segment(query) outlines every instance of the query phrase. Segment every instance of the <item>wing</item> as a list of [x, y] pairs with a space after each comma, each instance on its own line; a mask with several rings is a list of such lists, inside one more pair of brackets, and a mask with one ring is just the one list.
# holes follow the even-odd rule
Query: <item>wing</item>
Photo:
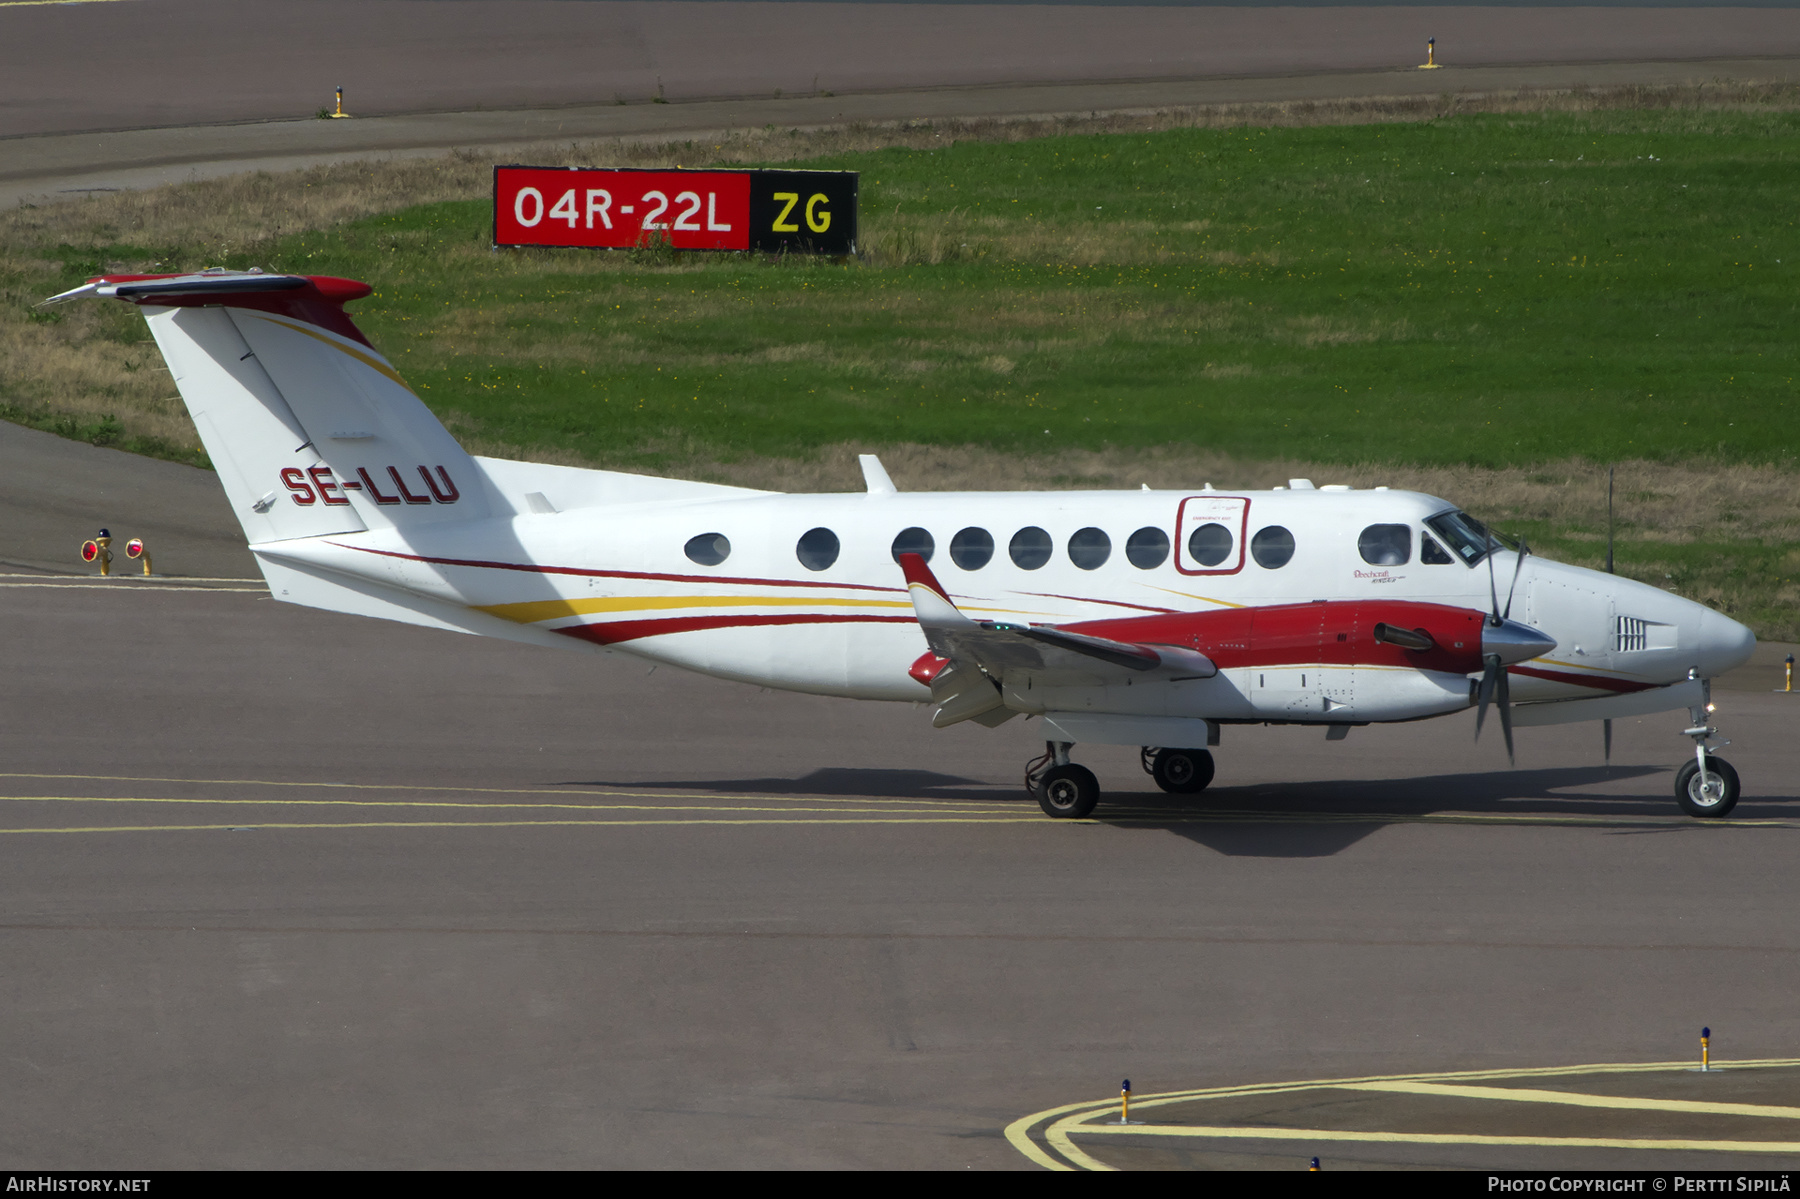
[[939, 728], [969, 718], [996, 725], [1015, 713], [1002, 714], [1004, 689], [1036, 686], [1101, 686], [1149, 676], [1184, 679], [1211, 678], [1218, 670], [1207, 656], [1182, 647], [1125, 642], [1071, 632], [1052, 625], [973, 621], [957, 609], [919, 554], [901, 554], [900, 561], [919, 623], [934, 654], [948, 661], [929, 678], [933, 698], [940, 706], [933, 723]]

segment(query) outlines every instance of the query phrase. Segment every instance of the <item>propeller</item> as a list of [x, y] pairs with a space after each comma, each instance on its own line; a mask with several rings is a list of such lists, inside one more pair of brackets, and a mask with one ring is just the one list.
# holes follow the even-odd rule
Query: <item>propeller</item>
[[[1489, 703], [1496, 702], [1510, 764], [1516, 764], [1510, 707], [1510, 691], [1506, 660], [1498, 653], [1483, 653], [1484, 670], [1477, 692], [1477, 713], [1476, 740], [1480, 737]], [[1490, 579], [1491, 615], [1487, 625], [1496, 632], [1508, 625], [1513, 601], [1524, 558], [1529, 552], [1527, 541], [1521, 538], [1515, 564], [1515, 568], [1504, 609], [1499, 602], [1493, 559], [1496, 542], [1492, 532], [1487, 531], [1487, 555]], [[1491, 638], [1496, 645], [1509, 639], [1502, 635]], [[1488, 637], [1484, 637], [1484, 652], [1487, 648]]]

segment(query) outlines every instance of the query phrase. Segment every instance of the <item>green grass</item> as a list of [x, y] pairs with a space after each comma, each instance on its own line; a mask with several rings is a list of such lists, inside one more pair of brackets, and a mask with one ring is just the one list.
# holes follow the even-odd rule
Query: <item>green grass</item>
[[[1785, 483], [1795, 462], [1800, 114], [1785, 104], [1579, 110], [1464, 114], [1410, 123], [1249, 126], [955, 141], [922, 128], [894, 132], [890, 146], [812, 159], [807, 165], [862, 171], [864, 255], [848, 262], [653, 253], [491, 250], [486, 199], [410, 204], [405, 184], [381, 193], [382, 168], [307, 181], [306, 188], [364, 187], [360, 217], [302, 233], [265, 232], [275, 221], [302, 228], [327, 197], [294, 189], [287, 219], [269, 186], [172, 198], [128, 221], [122, 200], [87, 218], [47, 216], [0, 255], [6, 291], [20, 306], [102, 270], [249, 266], [366, 278], [377, 293], [352, 308], [360, 324], [461, 438], [480, 449], [675, 473], [814, 459], [826, 448], [932, 445], [974, 464], [1016, 461], [1026, 478], [1071, 448], [1178, 465], [1187, 454], [1246, 463], [1378, 464], [1496, 516], [1553, 557], [1598, 566], [1604, 507], [1551, 502], [1568, 485], [1527, 486], [1541, 463], [1663, 463], [1657, 500], [1621, 503], [1620, 570], [1735, 612], [1765, 634], [1800, 637], [1800, 493]], [[132, 312], [112, 305], [0, 320], [0, 359], [12, 355], [0, 417], [177, 457], [191, 434]], [[676, 160], [707, 166], [707, 147], [688, 145]], [[216, 230], [159, 244], [158, 229]]]
[[648, 467], [700, 448], [717, 455], [799, 455], [829, 443], [903, 441], [1032, 450], [1058, 445], [1190, 443], [1241, 456], [1501, 465], [1569, 457], [1788, 461], [1800, 368], [1793, 332], [1800, 261], [1792, 198], [1800, 192], [1800, 117], [1789, 113], [1711, 111], [1472, 116], [1411, 125], [1201, 130], [883, 151], [815, 163], [861, 170], [868, 261], [843, 264], [489, 249], [486, 201], [424, 205], [258, 248], [263, 266], [365, 277], [378, 288], [357, 317], [436, 409], [457, 414], [464, 429], [527, 447], [552, 445]]

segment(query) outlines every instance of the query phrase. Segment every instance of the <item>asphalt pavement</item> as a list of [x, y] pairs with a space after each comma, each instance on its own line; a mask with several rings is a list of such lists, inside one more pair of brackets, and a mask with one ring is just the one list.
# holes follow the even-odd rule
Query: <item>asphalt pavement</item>
[[[1800, 1041], [1794, 859], [1800, 833], [1795, 697], [1723, 694], [1720, 716], [1748, 796], [1726, 823], [1684, 818], [1670, 796], [1680, 714], [1622, 722], [1609, 767], [1594, 728], [1520, 730], [1518, 770], [1464, 718], [1357, 730], [1343, 743], [1297, 729], [1228, 729], [1214, 788], [1180, 803], [1153, 791], [1129, 749], [1081, 748], [1109, 793], [1094, 822], [1050, 822], [1021, 791], [1018, 771], [1036, 747], [1030, 723], [933, 731], [922, 709], [765, 692], [614, 657], [559, 653], [285, 607], [258, 592], [16, 576], [0, 581], [0, 897], [2, 1054], [15, 1078], [0, 1100], [0, 1156], [36, 1167], [1031, 1167], [1006, 1126], [1058, 1105], [1105, 1100], [1125, 1077], [1143, 1094], [1310, 1079], [1684, 1059], [1710, 1024], [1717, 1058], [1792, 1058]], [[1544, 1144], [1540, 1106], [1482, 1101], [1433, 1118], [1469, 1144], [1236, 1142], [1224, 1156], [1111, 1140], [1093, 1150], [1111, 1164], [1293, 1166], [1314, 1153], [1377, 1164], [1599, 1165], [1619, 1152]], [[1559, 1107], [1565, 1134], [1681, 1141], [1628, 1161], [1750, 1168], [1744, 1153], [1688, 1144], [1740, 1136], [1695, 1117]], [[1417, 1102], [1333, 1116], [1379, 1133], [1420, 1127]], [[1793, 1105], [1794, 1073], [1775, 1071], [1758, 1102]], [[1681, 1098], [1672, 1067], [1632, 1094]], [[1793, 1146], [1754, 1161], [1800, 1165]], [[1761, 1139], [1800, 1143], [1777, 1119]]]

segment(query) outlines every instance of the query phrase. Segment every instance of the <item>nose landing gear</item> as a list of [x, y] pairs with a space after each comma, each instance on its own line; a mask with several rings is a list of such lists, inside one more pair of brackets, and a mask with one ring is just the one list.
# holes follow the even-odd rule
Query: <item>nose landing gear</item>
[[[1726, 815], [1733, 809], [1740, 795], [1740, 783], [1735, 769], [1722, 758], [1715, 755], [1710, 742], [1719, 730], [1706, 722], [1714, 708], [1710, 698], [1710, 680], [1704, 680], [1704, 705], [1690, 708], [1690, 727], [1682, 731], [1695, 743], [1695, 759], [1685, 764], [1677, 773], [1674, 787], [1677, 804], [1690, 816], [1702, 818], [1718, 818]], [[1718, 747], [1731, 744], [1729, 740], [1721, 740]], [[1690, 671], [1690, 678], [1695, 678], [1698, 672]]]

